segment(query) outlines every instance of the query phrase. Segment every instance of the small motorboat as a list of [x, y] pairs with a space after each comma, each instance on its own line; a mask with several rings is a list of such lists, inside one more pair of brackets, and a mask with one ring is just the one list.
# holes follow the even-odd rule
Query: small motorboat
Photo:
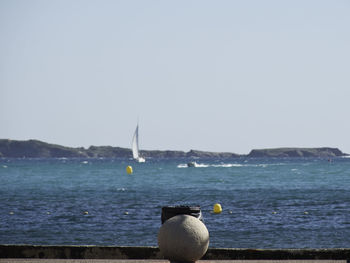
[[198, 164], [194, 161], [190, 162], [188, 162], [187, 165], [187, 167], [198, 167]]

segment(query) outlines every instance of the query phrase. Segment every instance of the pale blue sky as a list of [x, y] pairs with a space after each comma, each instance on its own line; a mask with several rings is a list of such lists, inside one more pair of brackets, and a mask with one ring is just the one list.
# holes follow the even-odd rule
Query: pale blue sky
[[20, 140], [33, 139], [69, 146], [111, 145], [130, 148], [131, 140], [138, 118], [140, 123], [140, 145], [141, 149], [182, 150], [187, 151], [191, 149], [247, 153], [254, 148], [331, 146], [350, 153], [350, 123], [349, 118], [350, 80], [350, 0], [329, 1], [164, 1], [142, 0], [138, 1], [44, 0], [0, 0], [0, 137]]

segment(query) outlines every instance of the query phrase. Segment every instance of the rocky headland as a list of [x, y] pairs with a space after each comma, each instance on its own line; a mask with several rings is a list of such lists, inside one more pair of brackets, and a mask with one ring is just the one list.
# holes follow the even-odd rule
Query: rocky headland
[[348, 155], [344, 153], [337, 148], [323, 147], [319, 148], [285, 148], [263, 149], [256, 149], [251, 151], [247, 156], [248, 157], [258, 158], [259, 157], [280, 157], [278, 158], [285, 157], [322, 157], [326, 158], [335, 157], [346, 156]]
[[[61, 146], [62, 145], [51, 144], [37, 140], [28, 140], [24, 141], [4, 139], [0, 139], [0, 157], [7, 158], [60, 158], [64, 157], [69, 158], [98, 158], [102, 157], [107, 158], [131, 158], [132, 154], [131, 149], [118, 147], [106, 146], [91, 146], [88, 148], [79, 147], [77, 148]], [[253, 158], [272, 157], [318, 157], [327, 158], [345, 156], [349, 155], [339, 150], [338, 148], [323, 147], [321, 148], [285, 148], [263, 149], [258, 149], [252, 150], [249, 154], [245, 155], [225, 152], [214, 152], [191, 150], [187, 152], [181, 151], [173, 151], [169, 150], [165, 151], [155, 150], [145, 150], [141, 151], [141, 155], [147, 158], [226, 158], [249, 157]]]

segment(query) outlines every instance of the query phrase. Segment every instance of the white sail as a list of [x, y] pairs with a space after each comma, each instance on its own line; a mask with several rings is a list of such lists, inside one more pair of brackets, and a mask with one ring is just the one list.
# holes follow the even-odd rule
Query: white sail
[[139, 153], [138, 138], [138, 125], [137, 125], [132, 141], [132, 148], [133, 158], [136, 159], [139, 157]]
[[136, 161], [141, 162], [145, 162], [145, 159], [141, 157], [140, 157], [139, 153], [139, 149], [138, 134], [138, 124], [135, 131], [135, 132], [133, 136], [132, 143], [132, 149], [133, 157]]

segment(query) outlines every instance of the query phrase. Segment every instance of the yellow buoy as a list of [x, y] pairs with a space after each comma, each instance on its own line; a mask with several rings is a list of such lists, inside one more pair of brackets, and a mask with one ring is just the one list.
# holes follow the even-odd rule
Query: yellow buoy
[[128, 174], [132, 174], [133, 172], [132, 166], [128, 166], [127, 165], [126, 170]]
[[216, 214], [218, 214], [222, 212], [222, 208], [220, 204], [216, 203], [213, 208], [213, 212]]

